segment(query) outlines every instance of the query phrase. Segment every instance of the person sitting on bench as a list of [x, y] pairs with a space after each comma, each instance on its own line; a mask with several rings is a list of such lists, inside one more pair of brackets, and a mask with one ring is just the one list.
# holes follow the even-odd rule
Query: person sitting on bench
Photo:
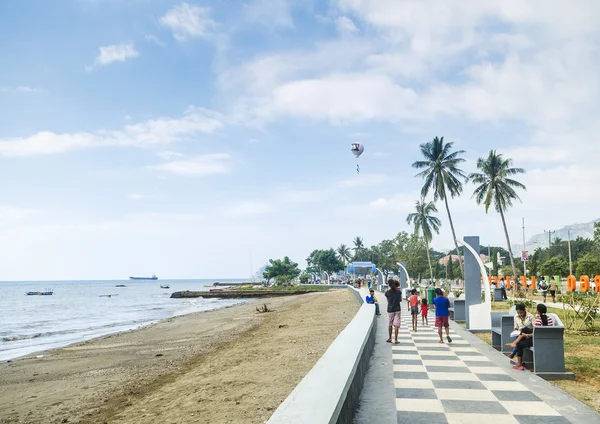
[[[513, 369], [519, 370], [523, 370], [525, 369], [522, 363], [523, 352], [525, 348], [532, 347], [533, 345], [533, 330], [528, 327], [524, 327], [521, 331], [521, 333], [515, 342], [507, 345], [509, 347], [517, 349], [516, 358], [517, 356], [517, 362], [510, 361], [514, 364]], [[553, 322], [552, 317], [547, 317], [547, 309], [545, 305], [541, 303], [537, 305], [537, 316], [535, 322], [535, 327], [549, 326], [553, 326]]]

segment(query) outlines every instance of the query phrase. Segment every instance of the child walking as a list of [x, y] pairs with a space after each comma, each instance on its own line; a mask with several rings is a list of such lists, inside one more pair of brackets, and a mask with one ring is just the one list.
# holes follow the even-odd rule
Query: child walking
[[422, 321], [423, 325], [428, 325], [428, 309], [429, 307], [427, 302], [427, 298], [422, 298], [421, 307]]

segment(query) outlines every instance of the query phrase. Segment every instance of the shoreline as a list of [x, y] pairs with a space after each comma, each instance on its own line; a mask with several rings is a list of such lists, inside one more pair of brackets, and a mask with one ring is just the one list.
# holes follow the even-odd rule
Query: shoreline
[[0, 393], [0, 424], [60, 422], [65, 418], [71, 423], [90, 423], [236, 422], [264, 422], [310, 369], [339, 333], [355, 315], [359, 305], [349, 291], [335, 291], [269, 299], [266, 303], [273, 313], [257, 313], [255, 308], [264, 304], [264, 299], [166, 319], [147, 327], [102, 337], [46, 352], [43, 358], [25, 356], [11, 363], [0, 363]]
[[[93, 341], [107, 337], [139, 330], [160, 324], [165, 321], [174, 319], [179, 317], [210, 312], [222, 309], [230, 308], [251, 302], [254, 299], [240, 299], [236, 304], [219, 306], [215, 308], [187, 313], [165, 318], [158, 318], [129, 325], [117, 325], [106, 327], [106, 331], [101, 334], [95, 335], [90, 335], [89, 332], [100, 332], [101, 328], [85, 330], [80, 332], [68, 333], [73, 335], [78, 339], [71, 341], [64, 341], [48, 342], [51, 346], [44, 348], [40, 346], [40, 349], [31, 350], [25, 353], [14, 356], [0, 358], [0, 363], [4, 362], [9, 363], [35, 355], [39, 355], [50, 351], [69, 347]], [[127, 327], [124, 329], [116, 329], [119, 327]], [[36, 337], [32, 337], [26, 340], [36, 339]], [[30, 350], [25, 347], [23, 350]]]

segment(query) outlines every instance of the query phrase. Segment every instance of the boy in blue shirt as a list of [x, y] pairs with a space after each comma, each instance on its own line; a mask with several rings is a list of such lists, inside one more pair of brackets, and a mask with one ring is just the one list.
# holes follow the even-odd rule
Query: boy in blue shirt
[[435, 306], [435, 325], [438, 329], [438, 334], [440, 339], [440, 343], [444, 344], [442, 334], [442, 327], [445, 327], [448, 342], [451, 344], [452, 340], [449, 334], [449, 311], [450, 303], [448, 299], [444, 296], [443, 292], [439, 287], [435, 291], [437, 297], [433, 299]]
[[381, 315], [380, 312], [379, 304], [377, 298], [375, 297], [374, 290], [372, 289], [369, 290], [370, 294], [371, 295], [366, 296], [366, 303], [371, 304], [375, 304], [376, 311], [376, 315]]

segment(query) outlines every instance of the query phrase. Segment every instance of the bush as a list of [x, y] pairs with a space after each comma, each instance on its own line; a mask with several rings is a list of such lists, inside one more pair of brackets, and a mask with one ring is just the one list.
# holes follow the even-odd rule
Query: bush
[[[584, 327], [588, 330], [594, 330], [596, 320], [599, 314], [600, 304], [599, 295], [591, 293], [575, 292], [571, 292], [566, 294], [558, 296], [558, 301], [566, 305], [567, 317], [567, 322], [564, 323], [567, 328], [573, 328], [580, 330]], [[579, 320], [582, 320], [578, 327]]]

